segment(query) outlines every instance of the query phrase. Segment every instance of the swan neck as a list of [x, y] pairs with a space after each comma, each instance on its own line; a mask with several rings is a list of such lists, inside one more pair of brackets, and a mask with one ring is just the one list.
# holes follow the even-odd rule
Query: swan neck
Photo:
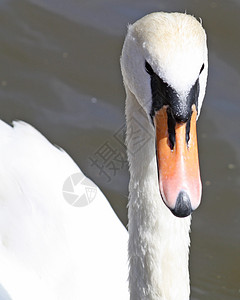
[[127, 145], [130, 174], [129, 193], [129, 209], [128, 213], [129, 221], [129, 244], [128, 248], [130, 269], [129, 270], [129, 278], [130, 300], [189, 300], [189, 277], [188, 264], [190, 217], [181, 219], [174, 216], [164, 204], [159, 193], [157, 169], [155, 150], [155, 134], [154, 129], [146, 113], [130, 90], [126, 87], [127, 98], [126, 99], [126, 116], [127, 128], [126, 141]]

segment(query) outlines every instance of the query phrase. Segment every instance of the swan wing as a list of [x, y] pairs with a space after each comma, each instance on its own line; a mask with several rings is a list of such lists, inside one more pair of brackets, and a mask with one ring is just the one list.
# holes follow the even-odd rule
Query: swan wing
[[10, 126], [1, 121], [0, 128], [0, 283], [9, 294], [12, 300], [52, 299], [82, 299], [86, 300], [99, 299], [128, 299], [127, 278], [128, 274], [127, 261], [127, 243], [128, 235], [126, 230], [120, 222], [104, 196], [97, 186], [86, 177], [66, 152], [52, 145], [47, 139], [31, 126], [23, 122], [15, 122]]

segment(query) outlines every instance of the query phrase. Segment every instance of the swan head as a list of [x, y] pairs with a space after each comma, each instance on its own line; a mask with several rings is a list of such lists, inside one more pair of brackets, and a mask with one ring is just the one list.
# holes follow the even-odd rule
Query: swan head
[[144, 110], [155, 131], [156, 137], [156, 155], [158, 168], [159, 190], [164, 202], [177, 217], [187, 217], [201, 202], [201, 185], [198, 156], [196, 132], [196, 121], [199, 115], [205, 93], [208, 67], [206, 37], [205, 32], [200, 22], [190, 15], [178, 13], [164, 13], [160, 12], [148, 15], [129, 26], [128, 31], [124, 44], [121, 59], [121, 66], [125, 87], [133, 94], [140, 105]]

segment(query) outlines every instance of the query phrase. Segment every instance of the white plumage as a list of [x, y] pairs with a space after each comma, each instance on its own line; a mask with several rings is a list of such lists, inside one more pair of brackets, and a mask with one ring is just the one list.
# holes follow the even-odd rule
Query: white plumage
[[[206, 34], [200, 22], [190, 15], [177, 13], [154, 13], [144, 17], [129, 27], [128, 33], [124, 43], [121, 60], [121, 67], [127, 96], [126, 101], [127, 146], [128, 152], [130, 176], [129, 191], [129, 252], [130, 268], [129, 279], [131, 300], [188, 300], [190, 291], [188, 261], [190, 217], [181, 219], [174, 216], [163, 202], [159, 192], [159, 188], [156, 157], [156, 129], [152, 124], [150, 116], [152, 105], [152, 98], [151, 79], [145, 68], [145, 60], [149, 63], [156, 74], [175, 90], [180, 100], [179, 104], [184, 106], [186, 96], [194, 83], [199, 80], [198, 114], [199, 114], [205, 92], [208, 62], [207, 57]], [[142, 140], [148, 140], [141, 149], [136, 143], [135, 134], [140, 131]], [[204, 68], [200, 75], [200, 69], [204, 63]]]
[[0, 282], [14, 300], [47, 299], [90, 299], [127, 299], [128, 295], [127, 282], [127, 232], [116, 216], [106, 199], [99, 189], [93, 202], [85, 207], [75, 207], [68, 204], [62, 194], [63, 184], [68, 177], [81, 171], [66, 152], [53, 146], [38, 132], [28, 124], [21, 122], [15, 122], [13, 128], [1, 122], [0, 127], [0, 175], [1, 179], [0, 188]]
[[[127, 232], [118, 219], [105, 198], [99, 189], [93, 203], [83, 208], [77, 208], [68, 204], [63, 197], [62, 190], [65, 179], [81, 170], [64, 151], [53, 146], [37, 130], [22, 122], [15, 122], [12, 128], [1, 121], [0, 126], [0, 283], [6, 289], [13, 300], [48, 299], [55, 300], [129, 299], [127, 283], [128, 272], [127, 259]], [[150, 78], [145, 69], [145, 60], [150, 63], [155, 73], [177, 92], [179, 98], [184, 100], [194, 82], [199, 78], [198, 114], [200, 111], [205, 90], [207, 75], [207, 58], [206, 35], [200, 23], [194, 18], [185, 14], [154, 13], [143, 18], [130, 27], [124, 45], [121, 60], [121, 65], [127, 97], [126, 102], [127, 144], [131, 178], [129, 186], [130, 195], [129, 200], [129, 287], [131, 300], [188, 300], [190, 291], [189, 284], [188, 259], [190, 217], [181, 219], [174, 216], [163, 202], [159, 193], [155, 146], [155, 132], [149, 115], [152, 104]], [[140, 149], [134, 139], [134, 134], [140, 127], [144, 129], [140, 135], [148, 141]], [[204, 63], [205, 68], [199, 76], [199, 70]]]

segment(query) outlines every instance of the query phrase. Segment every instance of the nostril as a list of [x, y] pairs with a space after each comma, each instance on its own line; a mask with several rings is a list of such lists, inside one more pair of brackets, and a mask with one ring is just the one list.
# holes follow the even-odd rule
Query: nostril
[[178, 217], [185, 217], [189, 216], [192, 212], [193, 211], [192, 208], [189, 196], [188, 195], [185, 191], [181, 191], [178, 195], [174, 209], [171, 210], [174, 215]]
[[190, 118], [187, 122], [186, 129], [186, 142], [188, 145], [188, 143], [190, 139], [190, 126], [191, 120]]
[[168, 129], [169, 145], [171, 149], [172, 150], [173, 150], [175, 143], [176, 139], [175, 132], [175, 128], [176, 122], [174, 118], [173, 117], [170, 107], [169, 106], [167, 110], [168, 122]]

